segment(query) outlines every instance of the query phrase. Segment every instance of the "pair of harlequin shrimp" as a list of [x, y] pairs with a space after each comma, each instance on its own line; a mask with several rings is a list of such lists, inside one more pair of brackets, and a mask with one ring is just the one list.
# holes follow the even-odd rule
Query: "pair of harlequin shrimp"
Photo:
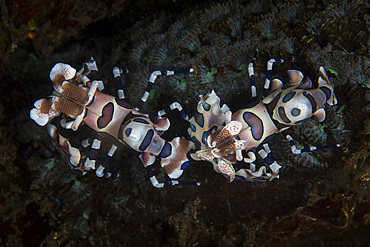
[[[104, 171], [118, 146], [112, 145], [104, 161], [97, 164], [97, 157], [102, 141], [98, 138], [89, 138], [82, 142], [82, 146], [91, 148], [88, 157], [82, 159], [79, 149], [71, 146], [68, 140], [59, 134], [55, 126], [49, 123], [51, 119], [62, 114], [61, 126], [76, 131], [82, 123], [100, 133], [108, 134], [123, 144], [140, 153], [139, 157], [147, 171], [153, 186], [159, 188], [166, 186], [186, 184], [199, 185], [195, 182], [177, 181], [189, 164], [188, 156], [196, 160], [205, 160], [212, 163], [215, 171], [224, 175], [231, 183], [235, 178], [249, 180], [270, 180], [277, 177], [281, 167], [273, 158], [266, 142], [267, 138], [292, 126], [300, 124], [313, 115], [321, 121], [325, 118], [324, 104], [336, 104], [333, 85], [329, 81], [323, 67], [319, 69], [319, 89], [310, 89], [313, 83], [307, 78], [304, 82], [302, 73], [295, 70], [288, 70], [290, 81], [285, 87], [279, 79], [273, 79], [270, 84], [272, 65], [275, 62], [279, 63], [285, 61], [272, 59], [268, 63], [268, 74], [264, 88], [272, 90], [270, 94], [262, 100], [232, 114], [227, 105], [220, 103], [220, 99], [214, 91], [200, 98], [195, 115], [190, 120], [178, 102], [174, 102], [166, 109], [150, 114], [140, 113], [139, 108], [146, 102], [157, 77], [161, 75], [168, 76], [180, 73], [191, 73], [194, 69], [187, 69], [175, 71], [155, 71], [150, 75], [148, 86], [137, 107], [133, 107], [125, 101], [121, 75], [125, 72], [115, 66], [113, 73], [118, 89], [118, 98], [106, 94], [95, 61], [92, 59], [78, 72], [68, 64], [58, 63], [51, 69], [50, 76], [54, 86], [54, 92], [49, 98], [36, 101], [30, 113], [30, 117], [41, 126], [47, 125], [49, 135], [57, 142], [60, 149], [68, 158], [70, 164], [84, 173], [94, 169], [98, 177], [118, 177], [118, 174]], [[169, 142], [161, 138], [161, 134], [169, 128], [170, 122], [164, 115], [173, 110], [178, 110], [183, 118], [190, 122], [189, 134], [190, 140], [178, 137]], [[171, 179], [165, 182], [159, 182], [150, 167], [156, 161], [156, 156], [160, 157], [162, 166]], [[256, 172], [254, 162], [256, 158], [251, 149], [255, 148], [268, 165], [268, 167], [263, 166]], [[255, 55], [249, 66], [249, 71], [252, 87], [252, 97], [256, 96], [254, 81]], [[287, 136], [294, 154], [326, 147], [314, 147], [298, 150], [291, 137]], [[233, 165], [238, 161], [249, 163], [250, 167], [235, 172]], [[243, 158], [242, 150], [248, 151], [248, 158]]]

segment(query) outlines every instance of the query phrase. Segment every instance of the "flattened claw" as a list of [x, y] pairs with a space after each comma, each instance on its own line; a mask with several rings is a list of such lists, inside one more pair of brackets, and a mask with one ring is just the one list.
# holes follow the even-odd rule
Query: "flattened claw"
[[227, 138], [228, 137], [238, 135], [242, 128], [242, 123], [238, 121], [232, 121], [226, 125], [216, 137], [214, 141], [213, 139], [211, 146], [213, 147], [217, 145], [216, 144], [222, 140]]
[[37, 100], [34, 104], [35, 108], [33, 108], [30, 112], [30, 118], [34, 120], [35, 122], [41, 126], [45, 126], [52, 118], [59, 115], [60, 113], [54, 110], [52, 106], [53, 106], [54, 99], [39, 99], [41, 100]]
[[54, 82], [54, 86], [57, 91], [59, 91], [59, 87], [61, 86], [63, 82], [71, 79], [75, 76], [76, 72], [76, 71], [74, 68], [67, 64], [61, 63], [57, 63], [52, 69], [49, 75], [50, 79]]
[[226, 161], [222, 159], [218, 159], [217, 166], [214, 166], [214, 170], [219, 173], [220, 173], [226, 177], [230, 183], [231, 182], [235, 179], [235, 170], [231, 163]]
[[30, 112], [30, 118], [34, 120], [37, 124], [41, 126], [45, 126], [49, 121], [49, 117], [48, 114], [42, 113], [39, 109], [33, 108]]
[[203, 150], [199, 150], [195, 153], [190, 154], [191, 157], [195, 160], [203, 160], [210, 161], [214, 159], [215, 158], [213, 152], [212, 154], [212, 149], [201, 149]]

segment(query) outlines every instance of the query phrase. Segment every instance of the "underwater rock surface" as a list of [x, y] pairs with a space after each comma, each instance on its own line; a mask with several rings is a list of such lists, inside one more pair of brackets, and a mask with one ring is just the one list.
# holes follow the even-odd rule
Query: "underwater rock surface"
[[[136, 5], [125, 1], [65, 1], [70, 5], [63, 5], [53, 1], [21, 2], [1, 2], [2, 20], [0, 25], [2, 58], [0, 70], [0, 152], [0, 178], [1, 184], [0, 207], [1, 222], [0, 245], [9, 246], [271, 246], [312, 246], [312, 242], [319, 246], [363, 246], [369, 242], [370, 221], [370, 80], [369, 46], [370, 42], [370, 7], [367, 1], [308, 1], [304, 3], [291, 1], [204, 1], [197, 6], [194, 1], [157, 2], [156, 6], [139, 0]], [[117, 151], [114, 160], [106, 170], [120, 172], [120, 178], [103, 180], [89, 173], [84, 176], [78, 171], [70, 169], [53, 145], [44, 128], [38, 126], [28, 117], [33, 102], [51, 93], [53, 87], [47, 74], [56, 62], [66, 62], [77, 68], [93, 55], [109, 92], [115, 95], [112, 71], [114, 66], [129, 69], [124, 86], [128, 101], [133, 105], [137, 104], [147, 84], [150, 73], [155, 70], [194, 68], [194, 73], [158, 79], [144, 111], [149, 112], [163, 108], [177, 98], [190, 116], [194, 111], [199, 95], [214, 89], [233, 112], [252, 102], [248, 74], [248, 65], [256, 49], [259, 49], [255, 71], [257, 91], [261, 93], [266, 73], [266, 64], [269, 59], [295, 57], [293, 61], [274, 65], [273, 76], [287, 83], [287, 69], [299, 69], [316, 83], [318, 67], [324, 66], [334, 86], [339, 105], [326, 108], [327, 118], [322, 124], [313, 118], [288, 132], [299, 144], [325, 145], [340, 143], [342, 148], [295, 155], [291, 154], [289, 144], [283, 137], [278, 135], [271, 140], [270, 146], [276, 160], [283, 166], [279, 180], [263, 183], [229, 183], [221, 176], [212, 171], [211, 164], [193, 161], [180, 179], [202, 182], [201, 186], [196, 188], [189, 186], [167, 188], [160, 190], [153, 188], [135, 152], [121, 146]], [[175, 112], [169, 115], [172, 124], [165, 138], [171, 139], [176, 136], [186, 136], [187, 124]], [[78, 132], [66, 131], [62, 133], [76, 146], [85, 138], [95, 134], [89, 129], [81, 128]], [[110, 147], [110, 140], [105, 141], [103, 149]], [[156, 163], [157, 172], [164, 174]]]

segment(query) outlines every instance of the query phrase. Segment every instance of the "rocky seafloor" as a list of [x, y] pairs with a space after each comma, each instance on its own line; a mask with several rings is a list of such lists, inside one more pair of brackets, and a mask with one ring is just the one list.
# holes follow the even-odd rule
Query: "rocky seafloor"
[[[370, 59], [370, 7], [368, 1], [178, 1], [5, 1], [1, 1], [0, 46], [1, 58], [0, 71], [0, 182], [1, 186], [0, 205], [0, 246], [318, 246], [366, 246], [370, 238], [370, 161]], [[205, 94], [213, 89], [234, 112], [251, 102], [248, 65], [256, 49], [259, 49], [255, 71], [257, 90], [261, 92], [266, 74], [266, 63], [271, 58], [296, 58], [292, 61], [274, 65], [273, 77], [288, 82], [287, 69], [297, 69], [316, 82], [319, 67], [324, 66], [335, 89], [338, 105], [326, 107], [326, 120], [321, 124], [314, 118], [288, 131], [301, 145], [327, 145], [340, 143], [342, 147], [295, 155], [291, 154], [288, 141], [281, 135], [277, 135], [269, 143], [275, 158], [282, 166], [279, 179], [263, 183], [239, 182], [228, 183], [226, 179], [213, 171], [210, 163], [191, 161], [180, 180], [201, 182], [199, 187], [183, 186], [160, 189], [153, 188], [135, 152], [123, 147], [119, 148], [107, 170], [121, 173], [119, 178], [109, 179], [97, 178], [93, 172], [85, 174], [71, 168], [59, 153], [43, 127], [39, 126], [28, 117], [34, 102], [51, 94], [52, 84], [49, 78], [49, 71], [57, 61], [67, 63], [78, 69], [92, 56], [96, 61], [108, 91], [115, 96], [112, 68], [118, 66], [130, 70], [125, 77], [125, 93], [130, 104], [137, 104], [146, 87], [150, 73], [155, 70], [194, 68], [194, 73], [159, 78], [143, 111], [148, 112], [161, 109], [176, 99], [182, 104], [189, 115], [193, 113], [200, 94]], [[177, 136], [186, 136], [188, 123], [172, 112], [169, 116], [172, 125], [164, 137], [169, 140]], [[62, 132], [76, 147], [85, 138], [96, 134], [83, 125], [77, 132], [67, 131]], [[155, 171], [165, 180], [165, 174], [156, 162]], [[109, 147], [111, 141], [108, 137], [103, 143], [103, 149]], [[85, 155], [89, 151], [80, 148]]]

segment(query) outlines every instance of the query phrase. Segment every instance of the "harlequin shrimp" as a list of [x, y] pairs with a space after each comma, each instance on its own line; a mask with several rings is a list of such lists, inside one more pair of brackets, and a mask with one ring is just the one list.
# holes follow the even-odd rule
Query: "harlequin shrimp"
[[[68, 64], [58, 63], [53, 67], [49, 75], [54, 85], [54, 92], [49, 98], [40, 99], [34, 103], [35, 108], [30, 111], [30, 117], [38, 124], [42, 126], [47, 125], [49, 134], [59, 145], [62, 151], [69, 159], [69, 164], [85, 173], [90, 170], [95, 170], [98, 177], [118, 177], [119, 174], [103, 172], [117, 148], [113, 143], [104, 161], [98, 164], [97, 157], [101, 144], [101, 138], [89, 138], [82, 142], [82, 146], [87, 147], [91, 145], [90, 153], [87, 158], [82, 158], [79, 149], [71, 146], [68, 140], [59, 134], [55, 126], [49, 123], [53, 118], [63, 114], [61, 122], [62, 127], [76, 131], [81, 124], [85, 124], [92, 129], [100, 133], [107, 134], [126, 146], [140, 153], [139, 157], [147, 171], [153, 186], [158, 188], [174, 185], [183, 184], [200, 185], [196, 183], [173, 180], [179, 178], [189, 163], [187, 156], [188, 152], [194, 148], [192, 142], [178, 137], [169, 142], [161, 138], [161, 134], [169, 128], [170, 122], [164, 115], [173, 110], [178, 110], [183, 118], [187, 120], [187, 116], [183, 111], [182, 106], [177, 102], [172, 103], [168, 108], [152, 114], [143, 114], [138, 110], [146, 101], [157, 77], [161, 75], [168, 76], [180, 73], [192, 72], [192, 69], [173, 71], [154, 71], [150, 76], [148, 85], [138, 106], [134, 108], [124, 100], [124, 94], [121, 74], [125, 72], [117, 67], [113, 68], [113, 74], [118, 87], [118, 98], [104, 93], [104, 85], [99, 76], [98, 69], [95, 61], [91, 58], [89, 62], [85, 63], [82, 69], [78, 72]], [[162, 166], [171, 179], [163, 183], [159, 182], [150, 167], [156, 160], [156, 156], [160, 157]]]
[[[285, 85], [278, 79], [271, 80], [273, 64], [293, 59], [272, 59], [268, 61], [267, 72], [264, 89], [271, 91], [266, 97], [249, 105], [245, 108], [232, 113], [227, 105], [222, 103], [220, 99], [214, 91], [205, 95], [201, 95], [197, 107], [197, 111], [190, 120], [190, 127], [188, 131], [190, 138], [197, 146], [197, 151], [190, 156], [195, 160], [203, 160], [211, 162], [215, 171], [222, 174], [231, 182], [235, 179], [242, 180], [271, 180], [279, 177], [279, 171], [281, 167], [271, 154], [267, 141], [276, 134], [284, 131], [293, 126], [301, 124], [314, 115], [321, 123], [325, 118], [324, 104], [335, 105], [337, 101], [334, 92], [334, 86], [329, 80], [324, 68], [320, 67], [319, 71], [318, 88], [312, 89], [312, 82], [307, 76], [304, 80], [303, 74], [297, 70], [288, 70], [290, 82]], [[313, 147], [298, 149], [292, 137], [286, 134], [291, 147], [291, 151], [295, 154], [325, 148], [337, 147], [340, 145]], [[254, 65], [256, 58], [256, 53], [249, 65], [249, 72], [252, 96], [255, 100], [257, 95], [256, 91], [254, 73]], [[254, 148], [268, 166], [262, 166], [256, 171]], [[249, 164], [249, 168], [245, 168], [235, 171], [233, 166], [238, 160]], [[248, 157], [243, 158], [242, 151], [246, 151]]]

